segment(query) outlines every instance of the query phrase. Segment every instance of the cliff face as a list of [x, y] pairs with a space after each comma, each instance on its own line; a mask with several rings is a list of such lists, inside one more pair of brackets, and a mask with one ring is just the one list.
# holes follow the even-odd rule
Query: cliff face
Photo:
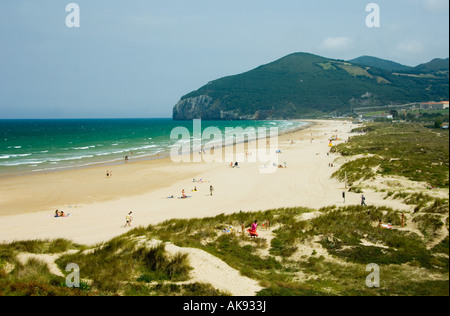
[[194, 119], [213, 120], [250, 120], [267, 119], [271, 114], [267, 111], [257, 111], [253, 114], [244, 115], [238, 110], [221, 110], [221, 104], [217, 101], [215, 102], [209, 95], [202, 95], [195, 97], [191, 97], [180, 100], [175, 106], [173, 110], [173, 120], [190, 120]]
[[218, 114], [214, 111], [210, 111], [213, 104], [213, 99], [206, 95], [200, 95], [200, 96], [183, 99], [178, 102], [175, 106], [173, 110], [173, 119], [176, 120], [206, 119], [206, 117], [211, 117], [212, 120]]

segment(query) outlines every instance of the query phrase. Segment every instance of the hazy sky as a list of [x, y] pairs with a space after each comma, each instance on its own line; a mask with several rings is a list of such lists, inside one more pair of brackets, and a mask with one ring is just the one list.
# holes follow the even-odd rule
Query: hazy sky
[[[92, 118], [171, 117], [173, 107], [183, 95], [199, 88], [211, 80], [247, 71], [295, 52], [308, 52], [326, 57], [346, 60], [365, 55], [374, 56], [413, 66], [438, 58], [449, 57], [449, 0], [184, 0], [0, 0], [0, 118]], [[370, 3], [377, 3], [380, 9], [380, 28], [366, 27], [366, 6]], [[80, 11], [80, 28], [66, 26], [66, 5], [72, 2], [78, 4]]]

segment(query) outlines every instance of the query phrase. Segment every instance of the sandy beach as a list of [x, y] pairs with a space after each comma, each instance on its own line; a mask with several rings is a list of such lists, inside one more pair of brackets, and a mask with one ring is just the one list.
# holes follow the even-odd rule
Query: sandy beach
[[[175, 163], [169, 158], [125, 163], [121, 164], [0, 179], [1, 194], [0, 199], [0, 242], [10, 242], [16, 240], [65, 238], [80, 243], [90, 245], [105, 241], [126, 232], [130, 228], [124, 228], [126, 213], [133, 211], [132, 227], [156, 224], [171, 218], [183, 218], [206, 217], [243, 211], [254, 211], [277, 208], [299, 206], [317, 208], [332, 205], [345, 205], [341, 195], [345, 189], [344, 184], [330, 177], [339, 165], [329, 166], [338, 156], [329, 154], [329, 138], [336, 134], [339, 139], [334, 145], [347, 140], [351, 131], [356, 125], [346, 121], [311, 121], [307, 128], [291, 133], [280, 135], [278, 161], [283, 166], [285, 161], [287, 168], [280, 168], [272, 173], [259, 172], [265, 167], [259, 162], [241, 162], [238, 168], [230, 168], [230, 162]], [[382, 195], [374, 192], [366, 195], [368, 205], [386, 205], [402, 209], [406, 206], [399, 202], [384, 200]], [[360, 204], [360, 194], [346, 192], [346, 204]], [[61, 218], [54, 218], [56, 208], [71, 216]], [[179, 199], [183, 189], [190, 198]], [[106, 170], [112, 170], [112, 176], [106, 177]], [[210, 196], [210, 185], [215, 189]], [[197, 192], [192, 191], [196, 186]]]

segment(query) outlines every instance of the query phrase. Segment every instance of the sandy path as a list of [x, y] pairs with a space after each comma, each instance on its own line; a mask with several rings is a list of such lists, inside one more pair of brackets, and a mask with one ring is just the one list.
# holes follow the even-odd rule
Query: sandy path
[[33, 259], [35, 259], [44, 262], [48, 266], [50, 273], [61, 277], [65, 277], [55, 262], [57, 259], [63, 255], [75, 253], [77, 252], [76, 250], [72, 250], [65, 253], [57, 254], [42, 254], [22, 253], [18, 253], [17, 258], [22, 264], [26, 264], [28, 260]]
[[258, 283], [258, 282], [242, 275], [236, 270], [232, 268], [224, 262], [210, 254], [199, 249], [191, 248], [182, 248], [166, 242], [166, 249], [168, 252], [173, 254], [178, 253], [188, 254], [190, 265], [194, 268], [191, 274], [191, 280], [188, 282], [194, 282], [207, 283], [211, 284], [214, 288], [230, 293], [234, 296], [254, 296], [259, 291], [263, 289]]

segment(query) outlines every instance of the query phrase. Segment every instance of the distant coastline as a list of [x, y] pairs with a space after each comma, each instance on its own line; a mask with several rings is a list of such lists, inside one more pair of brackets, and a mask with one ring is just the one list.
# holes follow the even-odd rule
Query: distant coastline
[[[4, 143], [0, 142], [0, 178], [12, 177], [70, 170], [83, 169], [100, 166], [112, 166], [124, 163], [124, 157], [129, 155], [129, 162], [136, 161], [154, 160], [168, 158], [170, 153], [170, 147], [174, 142], [169, 139], [170, 130], [178, 125], [188, 128], [192, 128], [192, 121], [176, 121], [168, 119], [85, 119], [1, 120], [10, 124], [7, 129], [3, 123], [3, 129]], [[40, 139], [23, 139], [11, 140], [15, 133], [23, 130], [22, 122], [26, 122], [27, 128], [33, 131], [42, 124], [61, 125], [53, 130], [57, 133], [67, 125], [74, 124], [82, 131], [86, 129], [98, 129], [98, 125], [112, 123], [117, 129], [121, 121], [133, 126], [135, 122], [140, 122], [141, 125], [135, 128], [131, 126], [125, 128], [124, 132], [129, 134], [120, 135], [123, 139], [111, 137], [108, 128], [103, 129], [104, 137], [95, 133], [90, 134], [84, 139], [75, 131], [68, 137], [76, 137], [76, 142], [69, 142], [63, 139], [64, 143], [58, 144], [59, 148], [51, 142], [52, 135], [44, 135], [51, 140], [42, 144]], [[279, 128], [279, 135], [295, 131], [309, 124], [299, 120], [266, 120], [262, 121], [202, 121], [202, 129], [211, 126], [219, 125], [221, 129], [225, 127], [268, 127], [275, 126]], [[151, 131], [144, 123], [156, 123], [160, 125], [157, 130]], [[14, 123], [18, 124], [17, 131], [13, 130]], [[88, 123], [86, 127], [82, 128], [84, 123]], [[133, 139], [132, 135], [140, 134]], [[54, 141], [61, 142], [61, 138]], [[36, 148], [32, 147], [39, 142]]]

